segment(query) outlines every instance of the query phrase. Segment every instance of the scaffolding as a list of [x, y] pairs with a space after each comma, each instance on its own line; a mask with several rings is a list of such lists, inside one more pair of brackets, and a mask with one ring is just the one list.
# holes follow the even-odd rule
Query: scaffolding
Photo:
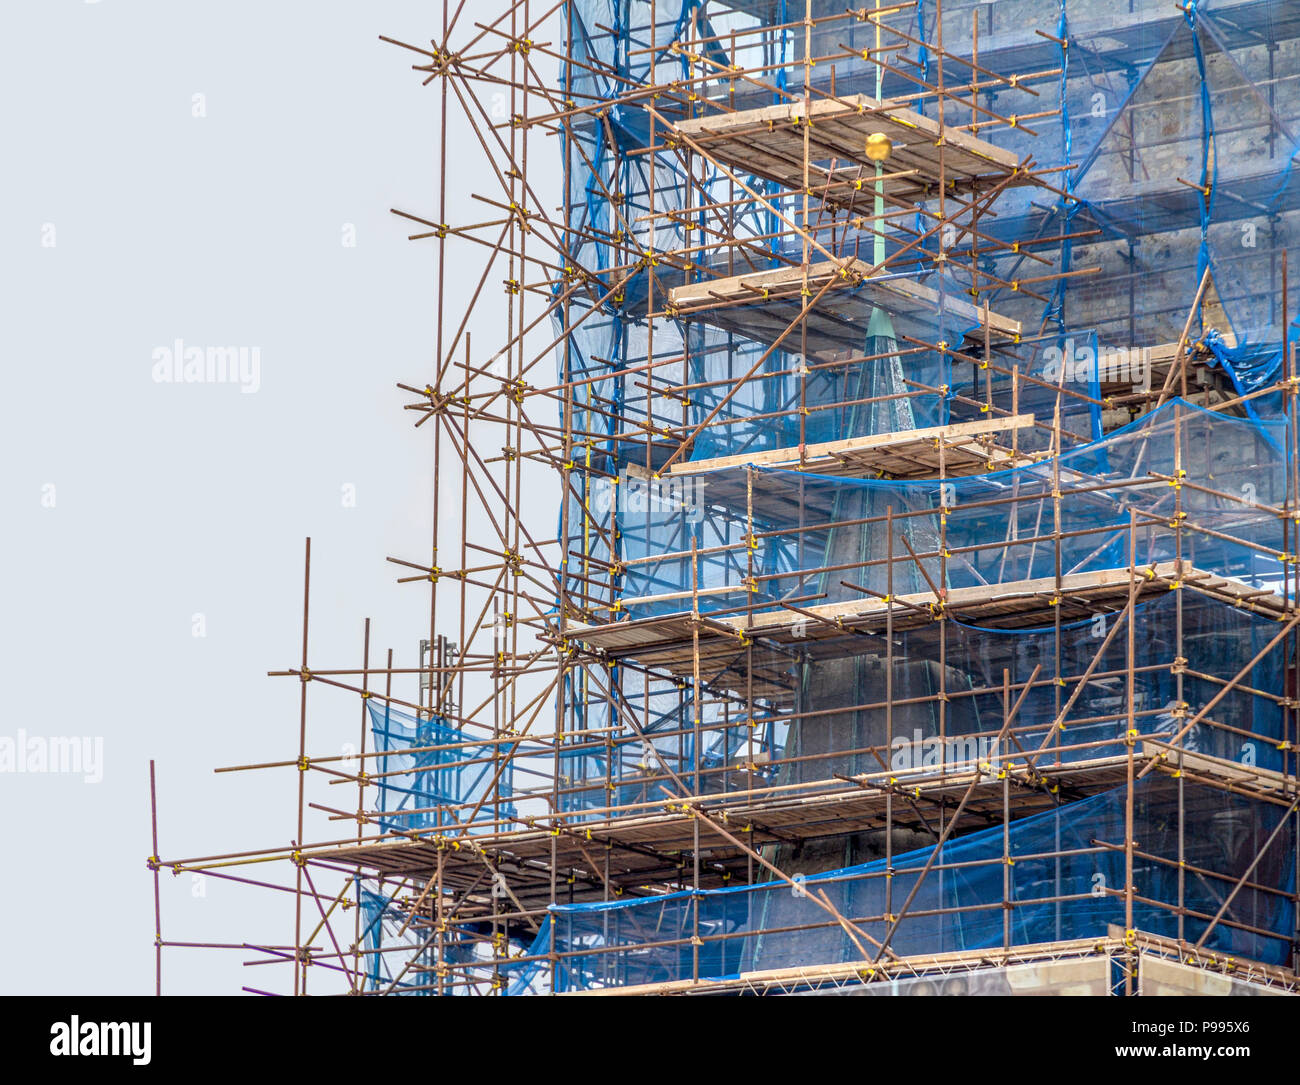
[[[164, 950], [200, 945], [163, 938], [159, 883], [164, 873], [198, 872], [295, 898], [294, 940], [221, 944], [284, 968], [283, 990], [412, 995], [638, 992], [1087, 993], [1295, 991], [1300, 960], [1300, 700], [1300, 515], [1294, 301], [1286, 255], [1300, 218], [1300, 8], [1282, 1], [876, 0], [853, 10], [818, 0], [505, 0], [489, 15], [448, 2], [430, 46], [393, 41], [442, 103], [438, 207], [395, 211], [438, 256], [436, 360], [428, 381], [401, 384], [416, 426], [433, 429], [434, 524], [428, 557], [388, 559], [428, 594], [429, 636], [414, 667], [374, 661], [367, 618], [359, 665], [309, 665], [311, 541], [306, 544], [301, 661], [271, 675], [301, 683], [296, 748], [282, 761], [221, 769], [297, 774], [295, 844], [164, 860], [153, 813], [158, 990]], [[309, 728], [309, 695], [360, 701], [355, 751], [334, 756], [340, 736]], [[500, 187], [475, 195], [486, 221], [448, 222], [469, 152]], [[497, 337], [484, 352], [470, 329], [496, 296]]]

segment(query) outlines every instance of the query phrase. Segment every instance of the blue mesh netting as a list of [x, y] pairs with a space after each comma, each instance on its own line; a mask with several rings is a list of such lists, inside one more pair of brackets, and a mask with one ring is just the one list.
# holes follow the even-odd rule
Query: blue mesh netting
[[[522, 962], [512, 965], [511, 993], [524, 993], [538, 984], [554, 939], [556, 990], [578, 990], [696, 978], [725, 978], [742, 972], [864, 960], [848, 932], [807, 894], [819, 889], [855, 928], [880, 942], [920, 877], [934, 849], [926, 848], [894, 857], [892, 873], [883, 860], [807, 876], [798, 888], [779, 882], [595, 904], [556, 906]], [[1124, 927], [1125, 809], [1123, 791], [1112, 791], [1001, 827], [983, 830], [945, 843], [889, 944], [901, 956], [1107, 936], [1110, 925]], [[1134, 867], [1136, 929], [1197, 942], [1253, 858], [1285, 815], [1287, 810], [1196, 785], [1183, 785], [1181, 818], [1178, 781], [1155, 779], [1138, 784], [1135, 794], [1134, 827], [1140, 845]], [[1292, 927], [1296, 817], [1292, 813], [1206, 942], [1210, 950], [1271, 963], [1288, 961]]]
[[[590, 292], [578, 292], [568, 315], [570, 376], [602, 378], [578, 389], [574, 429], [592, 440], [597, 472], [629, 461], [652, 465], [735, 391], [689, 452], [694, 459], [879, 431], [879, 409], [852, 402], [876, 395], [902, 397], [915, 426], [972, 418], [990, 392], [995, 410], [1010, 410], [1010, 370], [1021, 373], [1019, 410], [1034, 410], [1043, 424], [1059, 406], [1065, 432], [1085, 440], [1099, 435], [1101, 397], [1108, 374], [1149, 379], [1153, 350], [1176, 342], [1204, 271], [1211, 272], [1206, 298], [1190, 328], [1235, 389], [1250, 392], [1273, 381], [1280, 365], [1283, 317], [1298, 305], [1281, 297], [1282, 250], [1294, 247], [1300, 192], [1294, 169], [1300, 120], [1295, 14], [1283, 0], [1199, 0], [1181, 13], [1156, 0], [1134, 0], [1124, 12], [1081, 0], [1003, 0], [997, 5], [955, 1], [943, 6], [947, 49], [960, 55], [978, 21], [984, 87], [970, 105], [946, 104], [945, 122], [965, 125], [982, 139], [1033, 160], [1050, 186], [1007, 187], [979, 222], [958, 216], [950, 236], [929, 236], [898, 269], [939, 292], [932, 342], [942, 339], [952, 350], [939, 354], [900, 334], [888, 341], [870, 333], [872, 304], [837, 291], [830, 312], [810, 322], [807, 354], [792, 337], [737, 391], [733, 390], [773, 341], [759, 326], [790, 319], [792, 303], [743, 306], [703, 320], [656, 316], [670, 287], [686, 280], [798, 263], [802, 241], [775, 236], [801, 207], [801, 194], [778, 196], [775, 183], [747, 175], [738, 178], [769, 201], [744, 200], [724, 220], [697, 207], [706, 198], [724, 202], [745, 194], [728, 175], [698, 156], [639, 153], [681, 117], [786, 101], [779, 93], [724, 76], [676, 94], [636, 95], [574, 119], [569, 139], [572, 266], [593, 278], [596, 297], [630, 277], [595, 314]], [[653, 33], [643, 6], [587, 0], [568, 4], [570, 98], [580, 109], [616, 97], [651, 77], [662, 85], [727, 66], [787, 65], [760, 77], [770, 86], [799, 88], [803, 80], [802, 4], [786, 28], [743, 37], [752, 27], [783, 22], [781, 3], [723, 6], [666, 0]], [[881, 91], [933, 116], [939, 108], [922, 83], [937, 81], [935, 6], [923, 3], [884, 20], [910, 33], [885, 70]], [[819, 2], [813, 14], [831, 18], [814, 32], [813, 52], [836, 59], [813, 68], [813, 83], [825, 94], [834, 68], [836, 95], [875, 94], [877, 68], [856, 53], [872, 44], [873, 27]], [[1022, 343], [999, 346], [992, 371], [979, 372], [958, 303], [983, 304], [1023, 324]], [[830, 208], [816, 215], [840, 255], [872, 251], [872, 229]], [[886, 228], [887, 255], [917, 240], [933, 220], [894, 215]], [[716, 268], [702, 247], [724, 237], [749, 243]], [[949, 56], [945, 85], [968, 81], [970, 70]], [[736, 56], [725, 43], [731, 30], [742, 34]], [[900, 370], [876, 356], [895, 348]], [[695, 53], [672, 45], [703, 40]], [[975, 260], [977, 279], [959, 267]], [[942, 245], [952, 259], [935, 263]]]
[[[384, 992], [398, 995], [428, 993], [423, 973], [409, 968], [402, 974], [403, 967], [411, 957], [411, 951], [415, 951], [414, 961], [419, 965], [432, 966], [434, 955], [429, 946], [420, 947], [425, 938], [417, 929], [402, 929], [409, 915], [400, 907], [395, 898], [362, 888], [358, 879], [358, 906], [361, 912], [361, 947], [365, 955], [363, 959], [364, 977], [361, 989], [372, 992]], [[458, 936], [454, 933], [449, 937], [455, 943]]]
[[[698, 794], [720, 795], [766, 784], [816, 784], [849, 774], [890, 774], [899, 779], [989, 763], [1024, 765], [1032, 758], [1039, 769], [1122, 755], [1128, 723], [1127, 629], [1105, 640], [1117, 617], [1100, 614], [1092, 619], [1037, 629], [985, 629], [955, 621], [895, 633], [892, 713], [886, 714], [884, 637], [842, 645], [802, 662], [796, 649], [781, 659], [797, 695], [763, 700], [753, 718], [718, 688], [706, 689], [697, 738], [694, 697], [689, 683], [646, 679], [631, 671], [622, 695], [644, 714], [641, 732], [563, 747], [560, 807], [572, 811], [633, 804], [658, 811], [683, 779]], [[1185, 751], [1268, 770], [1283, 771], [1287, 716], [1282, 703], [1287, 650], [1284, 642], [1264, 652], [1279, 630], [1278, 622], [1199, 594], [1168, 592], [1135, 607], [1133, 726], [1138, 735], [1167, 743], [1261, 652], [1242, 683], [1229, 690], [1179, 741]], [[996, 743], [1005, 715], [1003, 673], [1008, 673], [1016, 698], [1037, 667], [1041, 667], [1004, 742]], [[595, 696], [589, 721], [604, 720], [602, 696]], [[1181, 610], [1182, 640], [1176, 635]]]
[[[767, 200], [743, 200], [721, 220], [698, 204], [744, 196], [731, 177], [698, 156], [642, 153], [676, 118], [785, 100], [770, 88], [722, 78], [683, 91], [631, 97], [574, 119], [563, 140], [569, 159], [569, 285], [587, 279], [560, 316], [562, 378], [574, 385], [575, 470], [570, 477], [566, 590], [598, 621], [699, 611], [716, 616], [862, 599], [842, 581], [893, 594], [1003, 584], [1127, 566], [1127, 529], [1136, 510], [1138, 565], [1185, 557], [1200, 569], [1276, 591], [1283, 576], [1283, 505], [1290, 450], [1275, 395], [1258, 397], [1230, 418], [1176, 401], [1117, 430], [1147, 404], [1124, 395], [1158, 380], [1205, 273], [1206, 291], [1189, 331], [1211, 374], [1198, 384], [1231, 396], [1266, 389], [1278, 378], [1284, 346], [1297, 338], [1295, 289], [1282, 296], [1283, 250], [1295, 248], [1300, 198], [1294, 167], [1300, 136], [1300, 8], [1283, 0], [1194, 0], [1180, 11], [1162, 0], [1107, 7], [1090, 0], [951, 0], [942, 6], [947, 51], [964, 51], [978, 22], [981, 68], [1023, 80], [1037, 95], [988, 79], [978, 98], [944, 117], [1044, 168], [1049, 185], [1006, 188], [987, 214], [924, 240], [898, 268], [939, 295], [927, 348], [905, 329], [882, 328], [864, 290], [844, 290], [795, 337], [771, 346], [795, 304], [742, 305], [701, 318], [661, 315], [666, 291], [683, 282], [798, 263], [801, 241], [777, 236], [803, 199], [751, 174], [738, 179]], [[669, 768], [703, 794], [875, 769], [870, 749], [900, 757], [937, 733], [929, 706], [901, 715], [903, 747], [881, 728], [870, 650], [811, 660], [758, 645], [731, 672], [707, 675], [708, 703], [695, 707], [690, 681], [619, 662], [599, 680], [580, 668], [563, 677], [571, 728], [609, 728], [633, 712], [644, 733], [578, 740], [562, 754], [561, 807], [569, 811], [662, 801]], [[695, 39], [713, 66], [785, 65], [761, 78], [800, 95], [803, 77], [803, 3], [659, 1], [653, 29], [648, 5], [612, 0], [567, 3], [567, 93], [576, 107], [602, 104], [644, 83], [696, 77], [709, 67], [671, 44]], [[690, 976], [692, 951], [681, 933], [702, 919], [701, 976], [798, 960], [808, 944], [775, 929], [786, 886], [556, 910], [553, 919], [561, 988]], [[1052, 461], [944, 484], [830, 477], [763, 469], [733, 470], [644, 481], [693, 433], [689, 461], [954, 422], [1015, 411], [1036, 416], [1018, 448], [1044, 452], [1057, 416], [1067, 451]], [[1055, 681], [1077, 682], [1110, 618], [1053, 629], [986, 630], [947, 621], [941, 676], [933, 628], [899, 633], [895, 686], [931, 697], [941, 680], [952, 698], [944, 736], [987, 739], [1001, 715], [1001, 669], [1022, 683], [1045, 660], [1044, 685], [1026, 697], [1016, 736], [1032, 749], [1061, 705]], [[1270, 654], [1183, 744], [1202, 754], [1278, 768], [1285, 683], [1281, 651]], [[1275, 622], [1184, 592], [1182, 698], [1194, 713], [1277, 631]], [[1099, 932], [1116, 919], [1114, 898], [1091, 896], [1093, 875], [1115, 887], [1113, 852], [1056, 860], [1050, 893], [1019, 882], [1014, 942]], [[927, 950], [1001, 944], [1001, 867], [991, 861], [931, 884], [929, 908], [974, 906], [956, 926], [916, 917], [901, 944]], [[1166, 736], [1179, 728], [1172, 595], [1138, 607], [1137, 730]], [[934, 117], [939, 106], [922, 85], [968, 81], [969, 69], [937, 52], [936, 4], [924, 0], [888, 18], [913, 38], [892, 55], [880, 91]], [[1219, 848], [1186, 899], [1212, 914], [1222, 878], [1277, 812], [1207, 792], [1187, 810], [1191, 834]], [[1118, 752], [1124, 690], [1118, 640], [1052, 740], [1054, 762]], [[816, 86], [875, 96], [878, 67], [859, 58], [875, 31], [854, 18], [828, 19], [813, 32], [815, 54], [845, 53], [812, 71]], [[1264, 960], [1284, 960], [1282, 899], [1252, 889], [1252, 906], [1210, 944]], [[960, 300], [1022, 322], [1021, 341], [998, 343], [986, 360]], [[1114, 840], [1115, 796], [1097, 796], [1049, 823]], [[833, 208], [814, 210], [841, 255], [872, 251], [872, 230]], [[888, 220], [884, 251], [893, 255], [932, 225], [932, 204]], [[835, 887], [862, 885], [861, 915], [880, 907], [866, 867], [827, 876]], [[1147, 851], [1168, 858], [1167, 822], [1154, 813], [1139, 834]], [[1024, 855], [1049, 848], [1039, 819], [1011, 826]], [[1173, 913], [1143, 904], [1137, 926], [1177, 934]], [[786, 690], [743, 697], [745, 667]], [[1150, 898], [1170, 904], [1167, 867], [1153, 865]], [[773, 28], [732, 53], [727, 35], [761, 25]], [[1290, 868], [1257, 872], [1262, 885], [1295, 884]], [[953, 841], [983, 858], [997, 835]], [[721, 262], [706, 246], [724, 237], [743, 243]], [[1148, 811], [1168, 810], [1155, 782], [1142, 791]], [[834, 930], [814, 957], [841, 960]], [[1035, 911], [1039, 897], [1074, 892], [1076, 899]], [[814, 16], [843, 16], [845, 6], [817, 0]], [[883, 523], [897, 533], [889, 577]], [[1015, 877], [1029, 879], [1044, 863], [1027, 859]], [[797, 774], [772, 762], [800, 756]], [[919, 561], [898, 561], [905, 538]], [[819, 711], [824, 727], [791, 718]]]
[[367, 703], [376, 749], [384, 755], [373, 760], [373, 784], [377, 789], [381, 824], [387, 830], [418, 830], [490, 822], [514, 814], [510, 801], [513, 766], [496, 744], [477, 744], [460, 730], [435, 717], [416, 716], [370, 699]]
[[[1283, 424], [1233, 418], [1174, 401], [1098, 441], [1069, 450], [1059, 458], [997, 472], [947, 480], [896, 481], [824, 476], [761, 467], [752, 469], [752, 486], [742, 466], [656, 480], [626, 473], [616, 481], [594, 480], [586, 507], [575, 507], [570, 537], [584, 539], [593, 558], [620, 565], [602, 593], [597, 564], [571, 561], [572, 589], [633, 618], [691, 610], [693, 589], [701, 613], [778, 608], [781, 601], [811, 606], [862, 597], [847, 581], [883, 595], [922, 592], [932, 583], [952, 589], [1053, 577], [1058, 550], [1052, 539], [1057, 491], [1061, 492], [1061, 572], [1068, 574], [1127, 567], [1127, 531], [1133, 510], [1139, 514], [1137, 562], [1143, 565], [1172, 558], [1176, 493], [1187, 522], [1183, 554], [1200, 567], [1263, 585], [1281, 580], [1282, 527], [1278, 515], [1262, 506], [1281, 506], [1286, 490]], [[886, 526], [892, 520], [895, 537], [892, 585]], [[1196, 524], [1214, 533], [1228, 527], [1237, 544], [1194, 529]], [[906, 544], [916, 552], [918, 562], [908, 565]]]

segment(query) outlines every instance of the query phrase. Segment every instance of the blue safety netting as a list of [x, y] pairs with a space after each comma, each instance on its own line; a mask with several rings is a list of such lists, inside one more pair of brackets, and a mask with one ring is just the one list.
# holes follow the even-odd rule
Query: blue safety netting
[[[1134, 562], [1144, 566], [1175, 557], [1175, 524], [1182, 524], [1183, 555], [1202, 569], [1236, 577], [1256, 586], [1280, 584], [1284, 547], [1279, 509], [1287, 487], [1284, 424], [1235, 418], [1174, 401], [1100, 440], [1034, 464], [941, 482], [831, 477], [764, 467], [735, 467], [656, 479], [633, 472], [591, 482], [586, 506], [575, 506], [569, 538], [583, 539], [596, 563], [570, 559], [571, 591], [632, 619], [697, 609], [702, 613], [755, 612], [863, 598], [862, 588], [877, 595], [918, 593], [937, 585], [952, 589], [1053, 577], [1058, 559], [1062, 575], [1128, 567], [1129, 523], [1138, 524]], [[1059, 505], [1060, 548], [1050, 538]], [[600, 579], [611, 562], [617, 567], [602, 588]]]
[[499, 744], [478, 742], [440, 717], [413, 715], [372, 699], [367, 702], [376, 751], [382, 751], [382, 756], [370, 760], [371, 783], [378, 793], [376, 807], [385, 830], [418, 830], [466, 826], [478, 827], [514, 815], [511, 795], [514, 767], [508, 756], [509, 748], [502, 750]]
[[[722, 979], [745, 972], [869, 961], [888, 934], [889, 948], [901, 956], [987, 949], [1069, 939], [1104, 937], [1125, 924], [1125, 801], [1122, 789], [1083, 799], [1044, 813], [947, 841], [923, 878], [934, 847], [797, 879], [706, 891], [688, 891], [613, 902], [551, 906], [549, 920], [513, 971], [510, 993], [527, 993], [552, 969], [547, 956], [555, 954], [554, 990], [581, 990], [688, 979]], [[1135, 856], [1133, 929], [1196, 943], [1229, 901], [1205, 942], [1208, 951], [1277, 964], [1290, 960], [1297, 818], [1284, 807], [1251, 801], [1213, 788], [1158, 777], [1138, 784], [1134, 793]], [[852, 934], [812, 897], [822, 891], [853, 929]], [[915, 889], [915, 896], [895, 931], [885, 917], [898, 916]]]
[[[565, 7], [569, 104], [596, 108], [567, 127], [569, 227], [559, 376], [573, 387], [565, 589], [576, 621], [749, 614], [891, 596], [1149, 567], [1176, 558], [1255, 590], [1280, 590], [1289, 549], [1281, 519], [1290, 449], [1276, 393], [1215, 413], [1176, 398], [1145, 416], [1183, 329], [1206, 368], [1188, 391], [1246, 396], [1272, 387], [1299, 332], [1295, 286], [1284, 297], [1283, 252], [1297, 250], [1300, 8], [1283, 0], [1130, 0], [1126, 10], [1083, 0], [945, 0], [942, 56], [933, 0], [885, 16], [908, 34], [882, 77], [858, 53], [874, 45], [874, 29], [838, 5], [816, 0], [813, 53], [845, 55], [812, 71], [819, 90], [892, 97], [934, 117], [932, 86], [970, 80], [960, 58], [978, 24], [982, 92], [958, 116], [978, 137], [1032, 159], [1046, 184], [1007, 187], [984, 215], [923, 239], [936, 205], [888, 220], [885, 255], [912, 244], [915, 257], [894, 266], [939, 298], [924, 333], [874, 306], [865, 288], [844, 289], [777, 347], [799, 299], [733, 306], [704, 317], [663, 314], [668, 289], [712, 276], [798, 264], [800, 241], [775, 236], [803, 202], [764, 178], [727, 172], [666, 146], [673, 120], [788, 100], [779, 91], [803, 92], [804, 3], [705, 4], [690, 0], [572, 0]], [[1119, 635], [1054, 734], [1049, 729], [1115, 619], [1111, 613], [1034, 630], [985, 629], [950, 621], [895, 634], [893, 688], [950, 697], [940, 735], [932, 703], [896, 712], [893, 734], [881, 726], [882, 646], [859, 641], [821, 658], [759, 642], [702, 675], [706, 701], [696, 706], [692, 680], [624, 662], [566, 672], [562, 694], [574, 740], [561, 749], [560, 805], [567, 811], [662, 803], [680, 779], [700, 795], [879, 769], [874, 750], [900, 770], [1016, 754], [1050, 737], [1048, 764], [1121, 754], [1130, 695], [1139, 737], [1171, 738], [1278, 632], [1276, 621], [1186, 591], [1137, 606], [1135, 689], [1120, 678], [1126, 635]], [[556, 987], [573, 989], [847, 958], [835, 929], [811, 943], [781, 932], [788, 885], [557, 909], [533, 952], [562, 954]], [[1046, 454], [1059, 426], [1060, 458], [945, 483], [821, 476], [757, 467], [653, 478], [662, 465], [1013, 414], [1034, 414], [1016, 448]], [[1114, 853], [1096, 849], [1056, 858], [1051, 879], [1029, 880], [1047, 864], [1027, 857], [1088, 832], [1114, 843], [1117, 796], [1098, 796], [1046, 820], [1018, 822], [1013, 943], [1100, 933], [1116, 922]], [[1216, 849], [1184, 886], [1185, 930], [1170, 909], [1141, 903], [1135, 926], [1193, 940], [1222, 900], [1224, 882], [1278, 811], [1188, 785], [1187, 836]], [[1186, 751], [1265, 768], [1284, 767], [1286, 677], [1280, 648], [1179, 742]], [[947, 845], [976, 848], [977, 866], [938, 874], [929, 908], [961, 908], [957, 923], [913, 916], [899, 932], [901, 953], [1002, 944], [1001, 830]], [[1208, 944], [1262, 960], [1285, 960], [1285, 900], [1252, 887]], [[878, 911], [883, 872], [871, 865], [825, 876], [863, 916]], [[1143, 850], [1168, 859], [1167, 785], [1143, 784]], [[1025, 699], [1011, 745], [989, 751], [1003, 714], [1002, 671], [1023, 684], [1038, 662], [1044, 671]], [[778, 65], [761, 86], [725, 77], [607, 104], [643, 83], [691, 79], [732, 66]], [[814, 209], [842, 254], [872, 252], [872, 230], [831, 207]], [[984, 303], [1025, 330], [986, 355], [969, 313]], [[1139, 894], [1174, 907], [1167, 866], [1142, 859]], [[1252, 881], [1271, 887], [1294, 885], [1294, 869], [1264, 868], [1295, 849], [1290, 827]], [[721, 235], [744, 243], [723, 268], [704, 246]], [[758, 192], [719, 220], [698, 205], [741, 198]], [[768, 25], [734, 52], [728, 34]], [[539, 983], [533, 965], [521, 966], [518, 989]], [[696, 57], [672, 44], [700, 40]]]
[[[433, 967], [435, 954], [418, 927], [412, 931], [409, 925], [410, 916], [395, 897], [362, 888], [359, 877], [356, 882], [360, 913], [361, 989], [366, 992], [405, 995], [429, 993], [423, 969]], [[459, 932], [451, 931], [447, 938], [454, 944], [459, 943]]]
[[[1210, 275], [1189, 335], [1224, 374], [1224, 387], [1251, 393], [1279, 375], [1285, 321], [1298, 305], [1281, 295], [1283, 250], [1295, 247], [1300, 197], [1294, 166], [1300, 122], [1300, 84], [1290, 75], [1298, 18], [1283, 0], [1200, 0], [1179, 11], [1158, 0], [1134, 0], [1127, 11], [1104, 9], [1091, 0], [1002, 0], [997, 5], [956, 0], [942, 7], [947, 59], [935, 51], [937, 7], [928, 2], [883, 17], [913, 40], [898, 39], [879, 91], [934, 116], [939, 106], [924, 86], [970, 80], [961, 56], [978, 22], [982, 92], [944, 109], [982, 139], [1032, 161], [1045, 185], [1008, 186], [979, 218], [956, 216], [952, 230], [924, 237], [938, 204], [888, 220], [886, 255], [911, 245], [918, 258], [895, 265], [940, 298], [925, 342], [944, 341], [948, 351], [926, 349], [901, 326], [886, 328], [861, 288], [833, 292], [806, 326], [807, 339], [771, 345], [797, 308], [797, 300], [728, 307], [704, 318], [662, 316], [667, 290], [692, 278], [798, 264], [803, 242], [776, 237], [803, 201], [761, 177], [731, 173], [667, 147], [674, 120], [790, 100], [778, 89], [799, 91], [804, 80], [802, 6], [773, 3], [730, 7], [664, 0], [651, 29], [648, 7], [612, 0], [578, 0], [565, 6], [574, 60], [564, 76], [572, 104], [595, 108], [648, 81], [698, 80], [677, 93], [635, 96], [575, 116], [564, 139], [569, 162], [569, 281], [588, 279], [563, 314], [566, 377], [591, 381], [576, 390], [574, 430], [591, 441], [589, 468], [608, 476], [630, 461], [653, 467], [710, 416], [687, 453], [695, 459], [959, 420], [1013, 407], [1010, 370], [1019, 372], [1017, 407], [1047, 422], [1057, 408], [1065, 434], [1085, 441], [1100, 434], [1104, 396], [1149, 386], [1153, 368], [1179, 338], [1204, 272]], [[813, 52], [836, 59], [812, 69], [816, 92], [846, 96], [876, 94], [877, 67], [858, 54], [875, 43], [873, 26], [819, 2], [813, 14], [832, 17], [813, 32]], [[1025, 328], [1020, 342], [1000, 344], [981, 372], [982, 343], [968, 341], [970, 306], [986, 303]], [[873, 231], [831, 207], [816, 211], [820, 230], [832, 229], [836, 253], [871, 253]], [[722, 235], [748, 243], [719, 268], [701, 248]], [[722, 222], [698, 205], [745, 195], [737, 180], [764, 199], [742, 200]], [[759, 77], [766, 87], [725, 75], [729, 66], [783, 65]], [[978, 282], [959, 267], [973, 258], [980, 268]], [[784, 27], [745, 36], [759, 25]]]
[[[1289, 645], [1276, 640], [1279, 622], [1201, 594], [1165, 592], [1134, 609], [1132, 690], [1126, 678], [1130, 631], [1115, 613], [1044, 628], [995, 630], [955, 621], [898, 631], [890, 655], [880, 634], [822, 643], [807, 658], [796, 642], [784, 655], [773, 648], [751, 660], [751, 673], [778, 671], [788, 676], [790, 694], [761, 693], [754, 716], [744, 711], [745, 674], [707, 674], [700, 705], [688, 681], [656, 681], [628, 669], [620, 696], [641, 714], [640, 733], [581, 738], [561, 747], [559, 802], [565, 811], [600, 810], [614, 806], [659, 812], [683, 782], [697, 795], [722, 795], [768, 784], [811, 786], [855, 774], [919, 780], [939, 769], [962, 772], [984, 765], [1048, 768], [1125, 755], [1129, 730], [1136, 741], [1153, 740], [1153, 754], [1175, 743], [1184, 752], [1256, 769], [1286, 772], [1289, 729], [1282, 694]], [[605, 689], [598, 689], [587, 704], [573, 703], [592, 727], [609, 724]], [[1008, 708], [1004, 680], [1020, 706], [1006, 735], [999, 741]], [[886, 710], [886, 675], [891, 665], [893, 706]], [[1242, 670], [1247, 675], [1229, 690], [1228, 683]]]

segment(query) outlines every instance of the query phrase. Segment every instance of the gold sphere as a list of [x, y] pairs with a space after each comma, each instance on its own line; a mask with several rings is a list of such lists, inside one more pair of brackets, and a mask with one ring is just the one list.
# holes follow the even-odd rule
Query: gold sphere
[[892, 142], [886, 134], [881, 132], [873, 132], [867, 136], [865, 147], [866, 157], [873, 162], [882, 163], [888, 158], [892, 151]]

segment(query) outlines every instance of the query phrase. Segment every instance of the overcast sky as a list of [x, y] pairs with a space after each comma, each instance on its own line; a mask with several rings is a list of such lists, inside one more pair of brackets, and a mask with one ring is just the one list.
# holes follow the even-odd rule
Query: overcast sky
[[[395, 381], [427, 381], [434, 343], [435, 249], [412, 241], [390, 206], [433, 217], [436, 210], [438, 92], [410, 70], [412, 55], [377, 41], [380, 34], [425, 44], [437, 31], [441, 6], [422, 0], [8, 0], [0, 17], [0, 82], [5, 191], [0, 218], [6, 394], [0, 398], [4, 504], [3, 665], [7, 708], [0, 738], [101, 740], [103, 761], [88, 774], [37, 772], [31, 759], [0, 774], [0, 812], [9, 889], [0, 898], [8, 940], [0, 986], [5, 992], [150, 992], [154, 978], [147, 761], [157, 759], [163, 857], [286, 844], [294, 829], [294, 773], [214, 776], [212, 768], [294, 755], [298, 685], [265, 674], [298, 662], [304, 536], [313, 536], [312, 658], [322, 667], [359, 661], [363, 617], [372, 616], [375, 658], [391, 645], [408, 667], [428, 617], [425, 589], [399, 586], [385, 556], [425, 557], [431, 516], [429, 429], [414, 430]], [[289, 900], [165, 875], [162, 931], [169, 939], [291, 942]], [[236, 992], [244, 984], [283, 990], [287, 972], [240, 966], [251, 954], [174, 949], [165, 959], [165, 992]], [[244, 348], [245, 369], [224, 382], [172, 380], [171, 357], [193, 347]], [[313, 727], [357, 727], [355, 698], [313, 715]], [[477, 155], [457, 161], [462, 188], [474, 187]], [[466, 300], [459, 281], [450, 290], [449, 311]]]

